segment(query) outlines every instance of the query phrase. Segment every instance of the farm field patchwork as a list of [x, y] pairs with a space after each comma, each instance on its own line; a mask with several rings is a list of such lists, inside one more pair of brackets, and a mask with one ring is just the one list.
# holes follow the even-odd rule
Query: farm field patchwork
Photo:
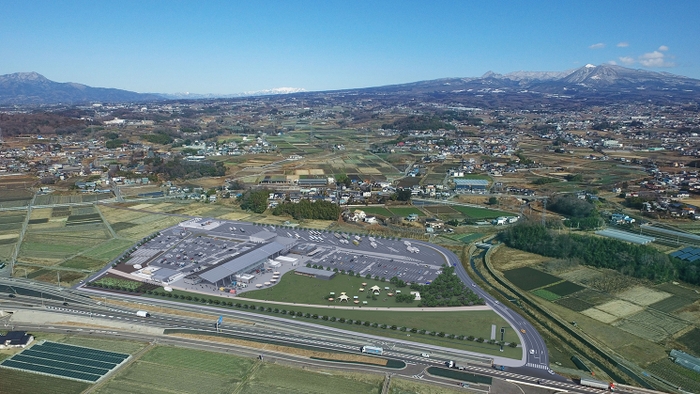
[[652, 374], [665, 380], [677, 387], [681, 387], [688, 392], [700, 392], [700, 373], [694, 372], [679, 365], [678, 365], [667, 359], [662, 359], [647, 366], [647, 370]]
[[628, 289], [623, 292], [616, 295], [617, 298], [629, 301], [642, 306], [647, 306], [656, 303], [672, 296], [670, 293], [659, 291], [642, 286], [635, 286], [635, 287]]
[[536, 289], [538, 290], [533, 290], [532, 293], [536, 295], [549, 301], [553, 301], [557, 300], [562, 297], [561, 296], [550, 291], [546, 289]]
[[683, 329], [687, 326], [687, 322], [650, 309], [638, 313], [627, 317], [623, 321], [616, 324], [617, 327], [640, 337], [655, 342], [659, 342], [673, 335]]
[[421, 210], [417, 208], [413, 207], [389, 207], [388, 209], [395, 215], [397, 216], [406, 217], [410, 214], [415, 214], [419, 216], [419, 217], [426, 216], [424, 212]]
[[670, 313], [693, 303], [693, 300], [676, 295], [672, 296], [652, 304], [648, 307], [667, 313]]
[[539, 288], [561, 281], [561, 279], [557, 277], [530, 267], [522, 267], [502, 272], [504, 275], [511, 283], [524, 290], [529, 291]]
[[696, 357], [700, 357], [700, 341], [697, 339], [700, 338], [700, 328], [694, 328], [676, 339], [678, 342], [685, 346], [689, 349], [690, 353], [694, 354]]
[[581, 312], [585, 310], [593, 307], [593, 305], [585, 301], [575, 298], [565, 297], [567, 298], [562, 298], [558, 299], [555, 303], [576, 312]]
[[564, 281], [545, 288], [544, 290], [548, 291], [557, 295], [561, 297], [570, 295], [575, 293], [581, 290], [585, 289], [585, 287], [568, 281]]

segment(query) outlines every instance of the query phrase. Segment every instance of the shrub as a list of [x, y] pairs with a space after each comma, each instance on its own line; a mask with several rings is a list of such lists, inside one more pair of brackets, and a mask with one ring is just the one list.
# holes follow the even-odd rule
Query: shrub
[[478, 337], [477, 339], [476, 337], [476, 342], [483, 343], [484, 341], [484, 339], [480, 337]]
[[337, 320], [341, 323], [343, 323], [347, 320], [346, 319], [341, 317], [342, 318], [340, 318]]
[[297, 311], [299, 312], [296, 312], [296, 316], [299, 317], [301, 317], [303, 315], [301, 311]]

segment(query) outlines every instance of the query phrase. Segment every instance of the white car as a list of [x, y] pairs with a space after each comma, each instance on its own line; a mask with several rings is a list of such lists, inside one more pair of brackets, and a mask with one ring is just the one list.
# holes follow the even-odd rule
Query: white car
[[427, 353], [421, 353], [421, 356], [425, 358], [429, 358], [431, 356]]
[[531, 355], [534, 355], [535, 351], [534, 353], [534, 349], [530, 349], [529, 352]]

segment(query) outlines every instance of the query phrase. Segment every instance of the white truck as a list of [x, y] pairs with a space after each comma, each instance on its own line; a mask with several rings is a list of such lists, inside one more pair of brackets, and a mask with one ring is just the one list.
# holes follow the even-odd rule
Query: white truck
[[369, 346], [362, 346], [360, 350], [361, 350], [362, 353], [366, 353], [370, 354], [381, 355], [383, 354], [383, 348], [379, 347]]
[[136, 315], [140, 317], [150, 317], [150, 313], [146, 311], [140, 310], [136, 312]]
[[604, 390], [608, 390], [614, 392], [616, 388], [614, 383], [610, 383], [602, 381], [586, 378], [582, 377], [580, 380], [580, 384], [583, 386], [601, 389]]

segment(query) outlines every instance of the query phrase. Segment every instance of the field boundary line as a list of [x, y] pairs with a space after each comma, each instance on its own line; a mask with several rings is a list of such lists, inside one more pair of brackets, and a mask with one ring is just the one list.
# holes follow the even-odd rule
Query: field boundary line
[[107, 374], [102, 377], [98, 382], [87, 389], [80, 394], [87, 394], [91, 393], [105, 385], [108, 381], [109, 382], [113, 381], [112, 377], [120, 371], [125, 368], [130, 367], [133, 363], [137, 361], [147, 352], [156, 346], [156, 342], [152, 342], [148, 345], [133, 355], [131, 355], [127, 362], [123, 363], [120, 367], [115, 369], [111, 371]]

